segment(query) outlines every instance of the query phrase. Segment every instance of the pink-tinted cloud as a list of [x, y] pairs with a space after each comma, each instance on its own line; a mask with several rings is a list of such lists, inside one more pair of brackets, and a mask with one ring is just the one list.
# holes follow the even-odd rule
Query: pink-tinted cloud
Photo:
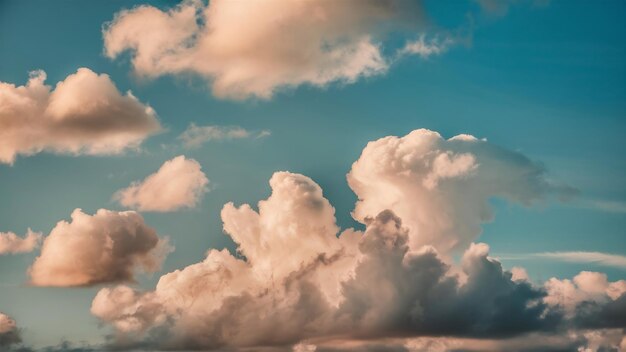
[[135, 148], [148, 136], [160, 130], [160, 125], [152, 108], [140, 102], [129, 92], [124, 95], [120, 93], [108, 75], [95, 73], [87, 68], [81, 68], [57, 84], [54, 89], [45, 84], [46, 74], [42, 71], [33, 71], [26, 85], [22, 86], [0, 82], [0, 163], [13, 163], [18, 155], [30, 155], [45, 151], [74, 155], [83, 154], [96, 155], [120, 153], [130, 148]]
[[42, 234], [34, 232], [29, 229], [24, 237], [18, 237], [15, 233], [9, 232], [4, 233], [0, 232], [0, 255], [6, 254], [27, 253], [32, 251], [39, 246], [42, 238]]
[[382, 47], [386, 32], [393, 29], [417, 31], [424, 23], [420, 1], [387, 1], [357, 0], [329, 1], [284, 1], [280, 0], [250, 1], [213, 0], [208, 3], [198, 0], [189, 0], [167, 11], [146, 5], [119, 12], [104, 30], [105, 54], [113, 59], [126, 51], [131, 51], [134, 72], [141, 76], [154, 77], [166, 74], [196, 73], [210, 81], [214, 96], [238, 99], [252, 97], [269, 98], [278, 90], [304, 84], [322, 87], [334, 82], [351, 83], [361, 78], [382, 74], [388, 69], [390, 59], [383, 54]]
[[[292, 348], [298, 351], [379, 350], [386, 348], [403, 350], [456, 349], [459, 341], [466, 341], [469, 350], [506, 350], [501, 340], [523, 349], [588, 345], [591, 332], [606, 336], [606, 346], [615, 344], [614, 331], [625, 324], [621, 315], [626, 297], [620, 289], [622, 282], [610, 282], [600, 275], [583, 273], [575, 278], [577, 291], [603, 285], [604, 289], [574, 303], [559, 303], [555, 279], [545, 287], [533, 285], [519, 268], [509, 273], [496, 258], [490, 257], [487, 244], [471, 242], [479, 235], [480, 224], [492, 216], [485, 199], [499, 197], [527, 204], [551, 194], [570, 190], [546, 181], [545, 170], [519, 153], [507, 151], [470, 136], [459, 136], [446, 140], [432, 131], [420, 130], [401, 138], [387, 137], [368, 145], [347, 178], [360, 199], [354, 216], [365, 224], [365, 230], [341, 229], [336, 225], [335, 211], [318, 184], [304, 175], [277, 171], [270, 180], [271, 195], [256, 206], [225, 204], [221, 213], [225, 233], [237, 244], [237, 255], [225, 250], [209, 250], [203, 261], [163, 275], [154, 290], [143, 291], [124, 286], [104, 288], [94, 297], [91, 313], [116, 329], [110, 343], [117, 348], [146, 347], [160, 349], [202, 350]], [[525, 344], [522, 336], [541, 338], [535, 345]], [[557, 339], [563, 331], [572, 331], [572, 338]], [[462, 252], [460, 263], [453, 260], [454, 249]], [[422, 340], [417, 339], [444, 335], [446, 339]], [[456, 235], [449, 228], [466, 229]], [[453, 239], [459, 246], [446, 246]]]
[[170, 248], [166, 240], [159, 238], [155, 230], [145, 224], [143, 218], [137, 213], [132, 211], [120, 212], [101, 209], [93, 215], [86, 214], [79, 208], [72, 212], [70, 222], [60, 220], [44, 240], [41, 252], [29, 270], [32, 284], [36, 286], [56, 286], [60, 287], [85, 286], [106, 283], [134, 281], [136, 271], [154, 272], [159, 269], [161, 263]]
[[123, 206], [143, 211], [165, 212], [178, 210], [185, 207], [190, 208], [196, 206], [202, 197], [208, 190], [209, 180], [201, 170], [201, 166], [195, 159], [188, 159], [181, 155], [165, 162], [158, 170], [141, 181], [134, 182], [127, 188], [118, 191], [114, 196]]

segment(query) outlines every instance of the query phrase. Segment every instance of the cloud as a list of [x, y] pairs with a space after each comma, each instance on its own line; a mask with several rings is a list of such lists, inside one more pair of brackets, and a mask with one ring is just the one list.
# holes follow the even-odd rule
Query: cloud
[[421, 129], [402, 137], [389, 136], [369, 143], [353, 166], [347, 177], [350, 186], [359, 198], [352, 216], [362, 222], [388, 208], [401, 218], [408, 229], [411, 247], [417, 249], [424, 245], [432, 245], [443, 254], [465, 248], [480, 235], [482, 223], [492, 220], [494, 214], [488, 200], [495, 196], [526, 205], [539, 201], [552, 194], [562, 197], [572, 194], [574, 189], [550, 181], [543, 166], [519, 153], [510, 151], [467, 135], [461, 135], [445, 140], [437, 132]]
[[16, 322], [10, 317], [4, 313], [0, 312], [0, 349], [9, 348], [11, 345], [18, 344], [22, 341]]
[[[354, 215], [364, 223], [365, 231], [338, 228], [334, 209], [317, 183], [304, 175], [277, 171], [270, 180], [271, 194], [254, 208], [247, 204], [239, 206], [227, 202], [221, 213], [225, 233], [235, 242], [238, 252], [210, 249], [203, 261], [163, 275], [154, 290], [141, 291], [125, 285], [101, 289], [92, 302], [91, 313], [114, 328], [110, 347], [174, 350], [286, 349], [326, 351], [351, 350], [412, 350], [438, 345], [425, 340], [408, 345], [408, 339], [443, 337], [441, 350], [456, 348], [447, 342], [473, 340], [477, 350], [499, 350], [497, 341], [512, 341], [514, 346], [525, 346], [523, 337], [541, 336], [537, 350], [546, 350], [545, 346], [582, 346], [588, 341], [582, 338], [556, 339], [564, 333], [577, 335], [590, 331], [612, 331], [621, 327], [622, 302], [626, 300], [621, 281], [611, 282], [597, 273], [576, 276], [573, 290], [585, 292], [572, 298], [559, 292], [570, 292], [566, 281], [553, 279], [541, 287], [529, 282], [521, 270], [505, 271], [499, 261], [489, 256], [489, 245], [471, 242], [479, 235], [480, 223], [492, 217], [486, 201], [490, 197], [501, 197], [527, 205], [552, 193], [559, 194], [570, 189], [548, 182], [544, 169], [517, 152], [511, 152], [464, 134], [447, 140], [432, 131], [418, 130], [404, 137], [388, 137], [369, 143], [347, 177], [359, 198]], [[456, 236], [459, 246], [446, 246], [453, 237], [451, 228], [461, 230], [471, 227], [479, 228]], [[453, 260], [451, 249], [462, 251], [460, 262]], [[601, 292], [590, 292], [601, 284]]]
[[42, 238], [42, 234], [34, 232], [29, 229], [26, 234], [23, 238], [18, 237], [15, 233], [9, 232], [6, 233], [0, 232], [0, 255], [7, 254], [26, 253], [32, 251], [39, 246]]
[[170, 249], [166, 239], [159, 239], [155, 230], [145, 224], [143, 218], [137, 213], [132, 211], [120, 212], [101, 209], [93, 215], [86, 214], [80, 209], [76, 209], [71, 213], [71, 222], [59, 221], [44, 241], [40, 256], [36, 258], [29, 270], [32, 284], [36, 286], [56, 286], [60, 287], [85, 286], [108, 283], [134, 281], [135, 271], [155, 272]]
[[596, 252], [573, 251], [571, 252], [550, 252], [533, 254], [531, 256], [577, 263], [590, 263], [598, 265], [609, 266], [622, 269], [626, 269], [626, 256]]
[[268, 130], [256, 131], [250, 131], [238, 126], [198, 126], [192, 123], [188, 127], [177, 139], [181, 140], [186, 148], [197, 148], [209, 141], [216, 141], [238, 139], [253, 138], [257, 139], [269, 136], [272, 133]]
[[411, 42], [407, 42], [403, 48], [398, 51], [399, 56], [408, 55], [417, 55], [425, 59], [431, 56], [439, 55], [447, 51], [450, 46], [454, 44], [454, 40], [450, 37], [439, 38], [435, 38], [428, 40], [424, 34], [421, 34], [417, 40]]
[[209, 180], [201, 170], [201, 166], [195, 159], [187, 159], [183, 154], [164, 163], [158, 170], [141, 181], [134, 182], [127, 188], [118, 191], [113, 197], [124, 206], [142, 211], [168, 212], [177, 210], [184, 207], [191, 208], [198, 204], [203, 194], [208, 191]]
[[594, 317], [608, 312], [596, 310], [602, 310], [608, 306], [614, 308], [613, 314], [621, 314], [621, 326], [611, 326], [611, 321], [606, 319], [605, 323], [610, 325], [600, 327], [626, 327], [626, 280], [621, 280], [613, 282], [608, 281], [606, 274], [595, 272], [583, 271], [576, 276], [571, 280], [567, 279], [561, 280], [553, 277], [544, 284], [548, 294], [544, 299], [545, 303], [563, 310], [567, 314], [572, 317], [596, 318]]
[[406, 338], [390, 338], [373, 341], [369, 340], [361, 341], [336, 339], [334, 340], [317, 342], [317, 344], [308, 343], [310, 350], [317, 352], [380, 351], [423, 352], [451, 352], [456, 351], [479, 352], [522, 352], [569, 351], [591, 352], [610, 351], [622, 351], [626, 346], [626, 338], [624, 329], [600, 329], [598, 330], [574, 330], [564, 331], [560, 334], [532, 333], [514, 337], [501, 339], [491, 339], [487, 338], [481, 339], [465, 337], [428, 337]]
[[598, 209], [603, 210], [608, 212], [619, 213], [626, 213], [626, 202], [620, 201], [592, 201], [586, 206], [592, 209]]
[[215, 0], [208, 3], [198, 0], [190, 0], [166, 11], [146, 5], [119, 12], [103, 30], [105, 54], [110, 58], [116, 58], [126, 51], [130, 52], [132, 65], [136, 74], [143, 77], [155, 77], [167, 74], [196, 73], [209, 81], [214, 95], [221, 98], [242, 99], [252, 97], [268, 99], [278, 90], [305, 85], [324, 87], [332, 83], [352, 83], [362, 78], [384, 74], [387, 70], [391, 60], [382, 50], [387, 33], [394, 31], [414, 33], [424, 27], [425, 22], [420, 1], [391, 0], [382, 2], [374, 0], [310, 1], [306, 2], [274, 0], [255, 2]]
[[87, 68], [80, 68], [77, 72], [68, 76], [65, 80], [58, 83], [54, 89], [45, 84], [46, 74], [42, 71], [31, 72], [28, 83], [23, 86], [0, 82], [0, 163], [13, 163], [18, 155], [30, 155], [45, 151], [72, 155], [85, 154], [91, 155], [118, 154], [129, 148], [135, 148], [148, 136], [160, 130], [160, 126], [153, 108], [139, 102], [129, 91], [123, 96], [118, 90], [108, 75], [95, 73]]

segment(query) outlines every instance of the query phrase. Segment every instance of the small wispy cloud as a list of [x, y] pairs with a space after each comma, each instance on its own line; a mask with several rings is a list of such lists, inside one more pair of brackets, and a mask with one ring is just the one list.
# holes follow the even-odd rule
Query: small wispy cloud
[[613, 201], [598, 200], [590, 202], [590, 207], [601, 210], [617, 213], [626, 213], [626, 202], [618, 201]]
[[621, 255], [590, 251], [559, 251], [557, 252], [551, 252], [533, 253], [514, 255], [508, 255], [496, 256], [497, 258], [505, 260], [527, 260], [540, 258], [567, 262], [574, 263], [588, 263], [597, 265], [617, 268], [626, 270], [626, 256]]
[[417, 40], [405, 43], [407, 44], [397, 52], [399, 56], [412, 55], [417, 55], [424, 59], [435, 55], [439, 55], [447, 51], [450, 46], [454, 44], [454, 40], [450, 37], [443, 37], [445, 38], [436, 37], [429, 40], [423, 33]]
[[197, 148], [210, 141], [217, 141], [252, 138], [255, 139], [263, 138], [271, 135], [271, 131], [267, 130], [255, 131], [250, 131], [238, 126], [219, 126], [213, 125], [201, 126], [191, 123], [187, 129], [177, 138], [182, 141], [183, 145], [188, 148]]

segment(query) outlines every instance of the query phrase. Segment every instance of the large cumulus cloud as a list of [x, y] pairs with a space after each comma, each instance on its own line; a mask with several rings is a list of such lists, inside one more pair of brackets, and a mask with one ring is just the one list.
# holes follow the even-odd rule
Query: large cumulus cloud
[[170, 248], [165, 239], [160, 239], [155, 230], [147, 225], [139, 214], [133, 211], [119, 212], [101, 209], [93, 215], [86, 214], [79, 208], [72, 212], [70, 222], [60, 220], [44, 240], [40, 256], [36, 258], [29, 271], [32, 284], [38, 286], [57, 286], [61, 287], [93, 285], [103, 283], [134, 281], [135, 271], [140, 270], [148, 272], [156, 271]]
[[0, 82], [0, 163], [13, 163], [18, 155], [30, 155], [45, 151], [68, 154], [89, 154], [94, 155], [119, 153], [127, 149], [137, 147], [146, 137], [160, 130], [160, 125], [152, 108], [142, 103], [129, 92], [124, 95], [120, 93], [108, 75], [95, 73], [87, 68], [81, 68], [57, 84], [54, 89], [45, 84], [46, 74], [42, 71], [33, 71], [26, 85], [22, 86]]
[[442, 253], [465, 249], [481, 232], [481, 223], [493, 219], [493, 213], [488, 201], [492, 196], [527, 205], [553, 194], [561, 197], [570, 195], [574, 190], [566, 186], [556, 184], [548, 179], [543, 165], [529, 159], [522, 154], [504, 149], [466, 134], [444, 139], [437, 132], [421, 129], [402, 137], [390, 136], [369, 143], [353, 166], [347, 177], [350, 186], [359, 198], [352, 215], [361, 222], [388, 208], [398, 215], [409, 230], [411, 248], [418, 248], [424, 245], [432, 245]]
[[[270, 98], [277, 89], [305, 84], [316, 86], [324, 86], [332, 82], [350, 83], [360, 78], [385, 73], [392, 59], [383, 52], [384, 33], [393, 30], [408, 31], [410, 36], [418, 37], [416, 32], [424, 22], [420, 1], [391, 0], [387, 1], [358, 0], [330, 1], [284, 1], [280, 0], [250, 1], [213, 0], [207, 4], [200, 0], [189, 0], [171, 9], [163, 10], [146, 5], [119, 12], [104, 30], [105, 53], [112, 59], [130, 50], [134, 70], [139, 76], [153, 77], [168, 74], [196, 73], [211, 81], [213, 93], [217, 96], [237, 99], [251, 97]], [[434, 42], [403, 51], [403, 55], [414, 53], [424, 56], [442, 51], [434, 49], [439, 43]]]
[[[317, 184], [306, 176], [285, 172], [275, 172], [270, 181], [272, 194], [257, 206], [226, 204], [221, 213], [225, 231], [237, 245], [237, 253], [212, 249], [203, 261], [162, 276], [154, 290], [142, 291], [126, 286], [103, 288], [93, 300], [91, 312], [116, 330], [111, 342], [117, 346], [165, 349], [189, 349], [292, 348], [299, 351], [324, 350], [380, 350], [384, 346], [407, 350], [456, 349], [459, 341], [471, 340], [478, 350], [498, 350], [497, 341], [511, 341], [514, 346], [526, 346], [522, 337], [537, 336], [539, 342], [535, 346], [583, 346], [589, 341], [583, 334], [614, 337], [623, 322], [604, 318], [608, 308], [618, 309], [624, 297], [620, 282], [612, 283], [604, 280], [605, 292], [576, 301], [574, 309], [558, 299], [554, 288], [558, 280], [544, 286], [531, 284], [518, 269], [515, 274], [503, 269], [498, 260], [489, 256], [489, 246], [470, 242], [478, 235], [480, 223], [492, 217], [485, 198], [495, 196], [526, 203], [564, 189], [547, 181], [544, 169], [520, 154], [504, 150], [469, 136], [458, 136], [446, 141], [434, 132], [420, 130], [402, 138], [390, 137], [371, 143], [354, 166], [348, 178], [360, 199], [354, 215], [365, 224], [365, 231], [350, 229], [341, 231], [336, 224], [334, 210]], [[462, 245], [448, 246], [452, 233], [440, 220], [445, 219], [459, 229], [468, 227], [472, 230], [456, 235]], [[389, 206], [385, 209], [360, 205], [375, 199], [375, 188]], [[454, 248], [464, 253], [458, 263], [451, 254]], [[473, 185], [467, 196], [452, 193]], [[432, 224], [419, 215], [428, 210]], [[431, 203], [443, 216], [425, 208]], [[576, 281], [580, 290], [590, 279]], [[432, 236], [420, 236], [424, 225]], [[498, 180], [496, 173], [513, 180]], [[476, 212], [462, 207], [479, 207]], [[390, 143], [396, 148], [383, 148]]]
[[158, 171], [150, 175], [143, 180], [135, 182], [127, 188], [118, 191], [114, 196], [122, 205], [142, 211], [151, 211], [162, 212], [173, 211], [185, 207], [194, 207], [200, 200], [203, 194], [208, 191], [209, 180], [201, 170], [201, 166], [196, 160], [187, 158], [182, 155], [165, 162]]

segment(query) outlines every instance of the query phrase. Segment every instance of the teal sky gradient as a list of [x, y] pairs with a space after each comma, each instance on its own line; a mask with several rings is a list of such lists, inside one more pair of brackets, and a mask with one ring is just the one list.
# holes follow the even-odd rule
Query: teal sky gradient
[[[144, 213], [145, 222], [170, 239], [176, 250], [168, 256], [160, 273], [140, 278], [139, 287], [152, 288], [161, 274], [201, 261], [209, 248], [235, 248], [231, 240], [223, 234], [219, 212], [226, 202], [254, 204], [270, 195], [268, 181], [274, 171], [287, 170], [307, 175], [319, 184], [334, 207], [341, 228], [360, 226], [349, 216], [357, 199], [346, 183], [346, 174], [368, 141], [389, 135], [404, 135], [417, 128], [433, 129], [447, 138], [463, 132], [526, 155], [545, 164], [551, 178], [579, 189], [579, 197], [563, 204], [553, 200], [530, 208], [495, 200], [496, 220], [485, 225], [480, 241], [488, 243], [494, 256], [557, 251], [594, 251], [626, 255], [626, 212], [598, 208], [594, 202], [626, 203], [626, 1], [552, 1], [546, 6], [511, 6], [505, 15], [481, 13], [477, 6], [427, 1], [432, 22], [444, 28], [471, 28], [471, 44], [452, 47], [449, 52], [426, 59], [411, 56], [394, 64], [386, 74], [322, 89], [304, 86], [277, 94], [270, 101], [233, 101], [216, 99], [201, 79], [164, 77], [145, 82], [132, 76], [127, 57], [113, 61], [103, 56], [101, 26], [122, 8], [128, 8], [146, 1], [0, 1], [0, 81], [23, 85], [30, 70], [45, 69], [51, 86], [83, 66], [110, 75], [120, 91], [131, 90], [138, 99], [154, 107], [166, 131], [145, 141], [141, 151], [106, 157], [54, 155], [47, 153], [18, 158], [13, 166], [0, 164], [0, 231], [24, 234], [28, 227], [47, 234], [59, 220], [68, 219], [73, 209], [81, 208], [90, 215], [100, 208], [122, 210], [111, 198], [113, 193], [157, 170], [162, 163], [181, 153], [199, 161], [213, 186], [197, 208], [170, 213]], [[97, 288], [61, 289], [37, 288], [26, 286], [28, 268], [37, 253], [0, 256], [0, 309], [19, 320], [26, 341], [35, 346], [56, 345], [61, 337], [73, 341], [100, 342], [105, 331], [88, 311]], [[251, 130], [271, 130], [271, 136], [265, 138], [210, 142], [195, 150], [184, 149], [176, 139], [192, 122], [198, 125], [236, 125]], [[543, 280], [553, 276], [570, 277], [582, 270], [605, 271], [611, 280], [626, 278], [625, 269], [532, 259], [503, 260], [504, 267], [524, 266], [534, 280]], [[172, 1], [155, 1], [156, 7], [169, 7]], [[474, 16], [469, 26], [467, 13]]]

